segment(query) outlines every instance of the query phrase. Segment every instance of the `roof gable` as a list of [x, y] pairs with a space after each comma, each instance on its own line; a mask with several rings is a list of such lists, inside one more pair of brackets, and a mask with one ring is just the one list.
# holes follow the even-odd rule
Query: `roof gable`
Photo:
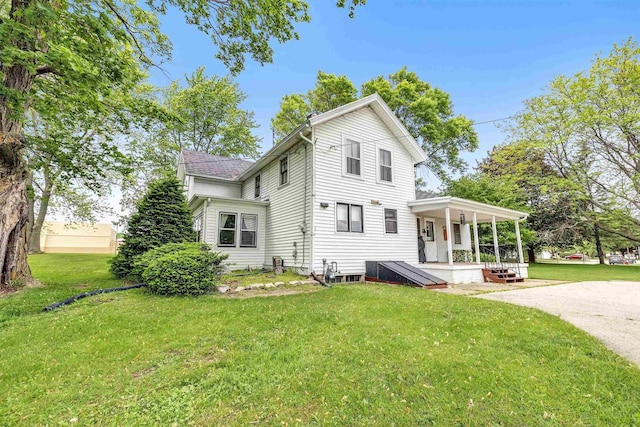
[[416, 164], [427, 160], [427, 156], [422, 148], [391, 110], [390, 108], [378, 94], [375, 93], [366, 97], [318, 115], [312, 117], [291, 132], [284, 138], [270, 149], [255, 163], [241, 174], [238, 179], [242, 180], [247, 178], [262, 168], [297, 143], [300, 139], [300, 133], [307, 133], [307, 128], [324, 123], [333, 119], [365, 107], [371, 107], [381, 120], [390, 130], [393, 134], [407, 150]]
[[184, 165], [185, 175], [197, 175], [221, 179], [234, 180], [255, 163], [240, 159], [235, 159], [223, 156], [219, 156], [206, 153], [189, 150], [182, 150], [182, 164]]
[[395, 115], [390, 108], [378, 94], [375, 93], [371, 95], [329, 111], [310, 118], [308, 122], [310, 126], [315, 126], [352, 112], [365, 107], [371, 107], [384, 124], [408, 151], [416, 164], [427, 160], [425, 152], [401, 122]]

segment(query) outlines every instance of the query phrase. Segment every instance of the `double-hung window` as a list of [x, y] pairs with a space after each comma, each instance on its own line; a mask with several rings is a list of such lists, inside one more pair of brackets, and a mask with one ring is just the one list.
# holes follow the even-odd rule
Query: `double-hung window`
[[225, 213], [220, 213], [219, 228], [219, 233], [218, 246], [222, 246], [235, 247], [236, 245], [235, 241], [236, 237], [236, 222], [237, 214], [233, 213]]
[[241, 230], [240, 247], [257, 247], [257, 230], [258, 216], [255, 214], [246, 214], [242, 213], [241, 216]]
[[286, 156], [281, 158], [280, 161], [280, 176], [279, 180], [280, 186], [287, 184], [289, 181], [289, 157], [288, 155]]
[[461, 244], [461, 225], [456, 223], [454, 223], [453, 226], [454, 244]]
[[362, 205], [358, 205], [342, 203], [336, 203], [336, 226], [338, 232], [350, 232], [363, 233], [363, 209]]
[[385, 233], [392, 234], [398, 234], [397, 213], [397, 209], [388, 209], [384, 208], [385, 224]]
[[345, 170], [347, 174], [353, 175], [362, 176], [361, 153], [361, 143], [357, 141], [349, 140], [345, 140]]
[[391, 151], [383, 149], [379, 149], [379, 180], [385, 182], [393, 182], [392, 165], [392, 155]]
[[259, 174], [258, 176], [257, 174], [254, 180], [254, 197], [255, 199], [259, 199], [261, 196], [261, 175]]

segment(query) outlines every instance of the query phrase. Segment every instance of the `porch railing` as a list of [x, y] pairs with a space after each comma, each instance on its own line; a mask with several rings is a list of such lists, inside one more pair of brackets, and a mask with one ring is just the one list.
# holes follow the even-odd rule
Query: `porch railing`
[[498, 251], [499, 257], [496, 256], [495, 247], [491, 244], [482, 245], [479, 245], [480, 253], [480, 259], [484, 264], [485, 268], [490, 269], [507, 269], [513, 271], [520, 277], [520, 266], [517, 245], [513, 244], [503, 244], [498, 246]]

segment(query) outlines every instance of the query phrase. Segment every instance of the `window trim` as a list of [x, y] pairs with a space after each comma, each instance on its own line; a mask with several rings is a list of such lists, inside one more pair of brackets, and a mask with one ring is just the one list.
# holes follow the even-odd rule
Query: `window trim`
[[[342, 160], [342, 176], [358, 179], [364, 179], [364, 145], [363, 141], [359, 139], [343, 133], [342, 136], [342, 150], [341, 154]], [[360, 173], [358, 174], [351, 173], [347, 171], [348, 167], [347, 154], [347, 147], [350, 142], [354, 142], [359, 144], [360, 150], [359, 167], [360, 165]]]
[[[364, 205], [358, 204], [354, 204], [342, 202], [336, 202], [335, 207], [335, 231], [338, 233], [351, 233], [364, 234]], [[347, 230], [338, 230], [338, 206], [340, 205], [347, 206]], [[360, 208], [361, 231], [353, 231], [352, 220], [352, 207], [356, 207]]]
[[[394, 161], [394, 153], [392, 149], [384, 147], [377, 146], [376, 156], [377, 162], [377, 172], [376, 170], [377, 178], [377, 182], [388, 185], [393, 185], [395, 181], [394, 172], [395, 168], [394, 167], [395, 162]], [[382, 179], [382, 166], [390, 168], [391, 180], [389, 181]], [[385, 151], [390, 153], [390, 165], [382, 165], [382, 155], [381, 151]]]
[[[389, 208], [384, 208], [383, 210], [384, 222], [384, 228], [385, 234], [399, 234], [398, 227], [398, 211], [397, 209]], [[387, 227], [387, 211], [392, 211], [396, 214], [394, 219], [388, 221], [391, 221], [395, 223], [395, 231], [390, 231]]]
[[195, 233], [196, 231], [196, 242], [202, 242], [204, 241], [203, 230], [203, 225], [204, 211], [200, 211], [197, 215], [194, 216], [193, 221], [193, 227]]
[[[239, 233], [240, 231], [239, 247], [248, 248], [257, 248], [258, 244], [258, 224], [259, 218], [258, 214], [252, 213], [240, 213], [240, 220]], [[242, 228], [243, 220], [245, 216], [255, 216], [255, 230], [244, 229]], [[254, 245], [246, 245], [242, 244], [242, 233], [246, 231], [254, 233]]]
[[[462, 243], [462, 231], [461, 224], [457, 223], [453, 223], [452, 225], [453, 233], [453, 244], [457, 245], [461, 245]], [[458, 229], [458, 233], [456, 233], [456, 228]]]
[[[262, 191], [262, 184], [261, 173], [259, 173], [255, 175], [254, 180], [254, 199], [261, 199]], [[257, 182], [260, 185], [256, 185]]]
[[[217, 247], [236, 247], [237, 237], [238, 221], [237, 223], [238, 216], [238, 212], [232, 212], [220, 211], [218, 217], [218, 230]], [[229, 231], [233, 230], [234, 241], [233, 244], [225, 244], [221, 243], [220, 235], [221, 231]], [[235, 227], [233, 229], [229, 228], [222, 228], [222, 215], [235, 215], [234, 225]]]
[[[291, 180], [291, 166], [289, 153], [287, 153], [279, 158], [278, 169], [278, 180], [279, 186], [277, 187], [282, 187], [288, 185]], [[285, 158], [286, 159], [287, 167], [286, 173], [287, 178], [286, 182], [282, 183], [282, 162]]]

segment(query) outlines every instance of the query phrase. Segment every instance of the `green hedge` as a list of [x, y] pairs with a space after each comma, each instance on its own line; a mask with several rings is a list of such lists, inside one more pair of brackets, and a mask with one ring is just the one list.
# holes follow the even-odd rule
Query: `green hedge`
[[211, 246], [205, 243], [197, 242], [184, 242], [182, 243], [169, 243], [155, 248], [135, 257], [133, 261], [133, 267], [130, 273], [131, 279], [135, 281], [143, 281], [143, 273], [150, 264], [155, 260], [163, 256], [168, 254], [182, 251], [207, 252], [211, 251]]
[[143, 273], [143, 279], [147, 286], [148, 291], [154, 294], [165, 295], [201, 295], [210, 291], [223, 268], [221, 264], [229, 255], [195, 250], [185, 250], [166, 254], [150, 262], [148, 266]]

